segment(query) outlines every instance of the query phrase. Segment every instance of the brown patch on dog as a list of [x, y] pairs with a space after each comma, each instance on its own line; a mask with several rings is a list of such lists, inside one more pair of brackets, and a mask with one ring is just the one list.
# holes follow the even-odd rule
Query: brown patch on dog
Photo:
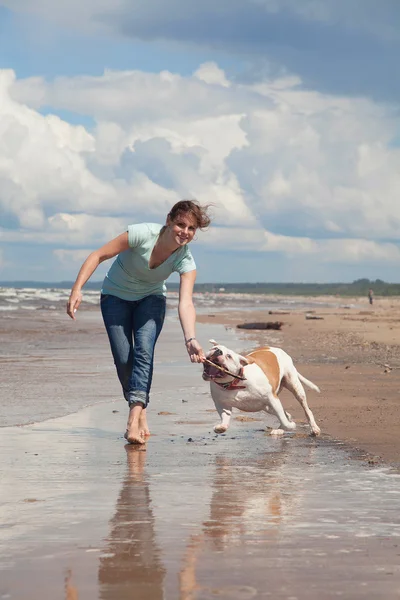
[[263, 370], [267, 377], [271, 385], [273, 393], [276, 394], [278, 393], [280, 382], [280, 372], [278, 360], [274, 353], [271, 352], [269, 347], [263, 347], [252, 352], [246, 356], [246, 359], [251, 359]]

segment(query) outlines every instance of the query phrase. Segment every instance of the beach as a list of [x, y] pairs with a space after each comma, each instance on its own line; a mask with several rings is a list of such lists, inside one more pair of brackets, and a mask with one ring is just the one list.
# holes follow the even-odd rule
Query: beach
[[[192, 365], [187, 358], [176, 312], [177, 296], [169, 295], [166, 323], [157, 347], [155, 376], [149, 412], [151, 436], [145, 447], [128, 446], [123, 439], [127, 408], [120, 391], [94, 292], [83, 305], [75, 323], [64, 314], [66, 291], [6, 292], [16, 308], [10, 311], [6, 299], [0, 317], [0, 357], [3, 375], [0, 384], [0, 598], [27, 600], [97, 600], [152, 599], [181, 600], [276, 598], [307, 600], [342, 597], [392, 600], [400, 597], [400, 513], [398, 420], [400, 302], [378, 298], [371, 308], [365, 299], [319, 298], [225, 297], [221, 294], [195, 298], [198, 315], [197, 337], [206, 349], [211, 337], [243, 354], [260, 345], [282, 346], [292, 357], [299, 371], [318, 385], [322, 393], [308, 392], [308, 400], [323, 434], [317, 438], [311, 437], [301, 410], [288, 392], [282, 393], [282, 402], [299, 424], [295, 433], [276, 438], [269, 435], [265, 415], [235, 413], [228, 433], [217, 436], [212, 429], [218, 418], [200, 365]], [[238, 330], [239, 323], [282, 321], [281, 330]]]

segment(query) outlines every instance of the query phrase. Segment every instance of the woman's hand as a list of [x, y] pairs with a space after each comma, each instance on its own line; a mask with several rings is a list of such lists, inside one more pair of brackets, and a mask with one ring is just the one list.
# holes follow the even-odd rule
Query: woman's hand
[[201, 346], [197, 340], [193, 338], [193, 339], [186, 343], [186, 346], [191, 362], [196, 363], [203, 363], [205, 359], [205, 356], [203, 350]]
[[76, 319], [75, 314], [79, 307], [81, 303], [82, 299], [82, 293], [79, 291], [72, 290], [67, 304], [67, 314], [74, 320]]

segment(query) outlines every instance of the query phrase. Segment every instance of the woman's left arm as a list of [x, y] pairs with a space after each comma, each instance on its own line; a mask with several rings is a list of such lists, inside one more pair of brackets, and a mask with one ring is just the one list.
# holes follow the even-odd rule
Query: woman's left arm
[[201, 346], [195, 337], [196, 335], [195, 330], [196, 314], [193, 302], [193, 290], [196, 277], [196, 270], [194, 270], [180, 275], [179, 301], [178, 312], [181, 325], [183, 331], [186, 348], [190, 357], [191, 362], [202, 363], [205, 357]]

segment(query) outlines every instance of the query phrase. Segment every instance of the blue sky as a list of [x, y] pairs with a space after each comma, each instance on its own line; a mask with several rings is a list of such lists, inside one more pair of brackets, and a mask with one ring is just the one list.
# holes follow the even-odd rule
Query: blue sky
[[[400, 51], [400, 4], [394, 0], [228, 0], [195, 2], [180, 0], [87, 0], [83, 3], [75, 0], [0, 0], [0, 280], [72, 280], [88, 252], [125, 230], [128, 224], [143, 220], [163, 222], [171, 204], [187, 196], [214, 205], [214, 220], [209, 232], [200, 234], [192, 249], [198, 265], [198, 281], [349, 281], [362, 277], [398, 282], [400, 209], [397, 195], [400, 188], [400, 81], [397, 64]], [[101, 279], [109, 265], [102, 265], [92, 279]]]

